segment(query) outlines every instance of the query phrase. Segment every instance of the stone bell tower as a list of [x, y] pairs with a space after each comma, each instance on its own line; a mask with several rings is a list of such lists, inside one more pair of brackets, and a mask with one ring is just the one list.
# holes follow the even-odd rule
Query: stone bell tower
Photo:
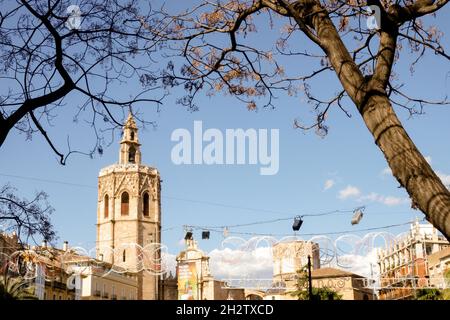
[[98, 180], [97, 238], [96, 252], [97, 258], [138, 275], [138, 299], [154, 300], [158, 298], [158, 287], [161, 264], [161, 254], [159, 245], [161, 241], [161, 211], [160, 200], [161, 182], [159, 173], [157, 169], [141, 164], [141, 154], [136, 123], [130, 113], [123, 129], [123, 134], [120, 146], [119, 163], [101, 169]]

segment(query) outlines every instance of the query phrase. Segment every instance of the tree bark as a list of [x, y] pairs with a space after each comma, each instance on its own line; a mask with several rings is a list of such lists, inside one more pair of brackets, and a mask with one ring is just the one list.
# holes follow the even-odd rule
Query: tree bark
[[450, 241], [450, 193], [417, 148], [403, 127], [400, 121], [396, 115], [388, 98], [385, 94], [368, 92], [366, 101], [359, 109], [361, 115], [367, 127], [373, 136], [376, 144], [383, 153], [392, 171], [393, 176], [397, 179], [401, 186], [406, 189], [412, 201], [412, 207], [420, 209], [424, 213], [426, 217], [437, 229], [441, 231], [446, 238]]
[[431, 223], [450, 241], [450, 192], [435, 173], [408, 135], [394, 111], [385, 90], [390, 76], [396, 48], [398, 26], [385, 20], [383, 31], [381, 29], [380, 45], [375, 73], [370, 77], [366, 78], [355, 63], [327, 12], [317, 0], [299, 0], [292, 6], [287, 6], [288, 11], [297, 20], [314, 29], [318, 44], [326, 55], [344, 89], [355, 104], [369, 130], [373, 136], [377, 145], [383, 153], [394, 176], [407, 191], [412, 201], [412, 207], [420, 209]]

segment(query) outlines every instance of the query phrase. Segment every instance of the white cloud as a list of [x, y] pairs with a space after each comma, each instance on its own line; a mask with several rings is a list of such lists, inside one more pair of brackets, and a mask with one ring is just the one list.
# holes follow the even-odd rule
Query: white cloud
[[339, 191], [338, 198], [341, 199], [345, 199], [353, 197], [358, 197], [361, 193], [361, 191], [356, 187], [349, 185], [347, 187]]
[[374, 192], [371, 192], [370, 194], [362, 196], [357, 200], [361, 202], [367, 201], [374, 202], [379, 201], [380, 195]]
[[[371, 277], [372, 272], [375, 273], [379, 269], [375, 266], [377, 262], [377, 249], [373, 248], [372, 250], [364, 255], [352, 254], [347, 254], [338, 256], [336, 261], [333, 261], [332, 266], [369, 278]], [[373, 267], [371, 268], [371, 263]]]
[[402, 198], [390, 196], [386, 196], [388, 197], [382, 197], [381, 201], [380, 202], [388, 206], [394, 206], [404, 204], [409, 202], [409, 199], [407, 198]]
[[176, 273], [176, 266], [177, 264], [176, 259], [176, 255], [166, 252], [162, 251], [161, 255], [162, 259], [162, 270], [168, 271], [167, 272], [167, 274], [172, 273], [175, 277]]
[[329, 179], [325, 181], [324, 187], [324, 191], [328, 190], [334, 186], [335, 185], [335, 181], [333, 179]]
[[404, 204], [409, 202], [409, 198], [405, 198], [390, 196], [384, 196], [374, 192], [369, 193], [369, 194], [359, 197], [357, 201], [362, 202], [376, 202], [389, 206], [394, 206]]
[[437, 171], [436, 173], [439, 177], [444, 185], [449, 186], [450, 186], [450, 175], [445, 174], [441, 172]]
[[271, 247], [258, 247], [251, 251], [235, 249], [235, 250], [229, 248], [212, 250], [209, 254], [210, 258], [210, 266], [211, 272], [216, 279], [242, 279], [246, 278], [253, 279], [271, 279], [273, 272], [273, 264]]
[[392, 172], [390, 168], [389, 167], [385, 167], [381, 172], [381, 175], [384, 176], [388, 176], [392, 175]]

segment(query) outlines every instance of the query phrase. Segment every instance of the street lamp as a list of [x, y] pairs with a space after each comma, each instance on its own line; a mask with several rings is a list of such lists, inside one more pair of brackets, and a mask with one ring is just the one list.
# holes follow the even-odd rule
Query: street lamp
[[300, 216], [296, 216], [294, 219], [294, 221], [292, 227], [293, 231], [299, 231], [300, 227], [302, 226], [303, 222], [302, 218]]

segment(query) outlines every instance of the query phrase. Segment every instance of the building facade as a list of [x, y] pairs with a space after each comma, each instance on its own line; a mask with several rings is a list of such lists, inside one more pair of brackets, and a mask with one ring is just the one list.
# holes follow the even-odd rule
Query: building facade
[[449, 243], [443, 236], [439, 235], [437, 230], [430, 224], [421, 224], [417, 221], [411, 225], [409, 232], [405, 235], [388, 244], [387, 248], [379, 251], [377, 256], [380, 273], [380, 284], [379, 297], [384, 300], [401, 299], [414, 299], [415, 295], [417, 289], [430, 287], [429, 261], [429, 257], [434, 254], [449, 247]]
[[19, 242], [18, 236], [15, 232], [11, 234], [6, 233], [4, 232], [0, 232], [0, 271], [2, 271], [6, 266], [8, 262], [16, 251], [20, 250], [22, 247]]
[[214, 279], [210, 271], [209, 262], [209, 258], [202, 250], [198, 249], [196, 241], [192, 239], [186, 240], [186, 249], [180, 252], [176, 258], [177, 264], [177, 278], [178, 300], [244, 300], [246, 296], [244, 288], [238, 288], [229, 286], [223, 281]]
[[104, 262], [95, 260], [89, 257], [79, 257], [71, 261], [67, 261], [66, 265], [66, 269], [69, 274], [74, 275], [73, 283], [79, 285], [79, 292], [77, 292], [77, 299], [82, 300], [133, 300], [137, 299], [138, 293], [138, 278], [137, 274], [128, 272], [125, 270]]
[[450, 289], [450, 246], [429, 256], [428, 257], [428, 265], [430, 284], [433, 288], [434, 287], [441, 289]]
[[297, 272], [307, 266], [308, 262], [308, 255], [311, 259], [311, 266], [312, 270], [319, 269], [320, 267], [320, 259], [319, 244], [307, 241], [297, 240], [296, 241], [284, 242], [279, 242], [273, 245], [272, 249], [273, 263], [273, 280], [275, 284], [283, 284], [288, 290], [292, 289], [294, 290], [297, 283]]
[[160, 276], [161, 260], [159, 245], [161, 241], [161, 182], [159, 173], [157, 169], [141, 164], [141, 154], [136, 123], [130, 113], [123, 130], [123, 135], [120, 144], [119, 162], [115, 164], [102, 169], [99, 174], [98, 183], [97, 238], [97, 255], [98, 259], [123, 268], [130, 272], [136, 273], [138, 277], [138, 292], [136, 299], [157, 300]]
[[343, 270], [328, 267], [326, 268], [322, 268], [312, 271], [312, 284], [314, 288], [326, 288], [334, 291], [341, 296], [341, 300], [376, 300], [376, 293], [370, 288], [369, 279], [357, 274]]

